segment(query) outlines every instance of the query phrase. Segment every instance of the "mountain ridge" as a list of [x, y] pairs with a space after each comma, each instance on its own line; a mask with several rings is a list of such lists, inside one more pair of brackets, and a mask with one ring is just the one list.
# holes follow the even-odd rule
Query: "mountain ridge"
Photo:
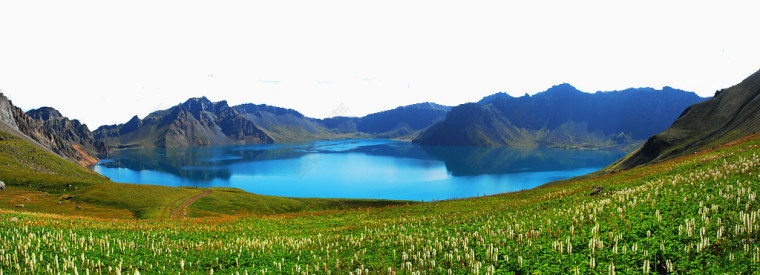
[[[477, 103], [469, 103], [454, 107], [445, 120], [427, 130], [412, 142], [424, 145], [493, 146], [512, 146], [531, 147], [538, 146], [572, 148], [623, 148], [666, 128], [686, 106], [706, 100], [693, 93], [666, 87], [661, 90], [650, 88], [632, 88], [620, 91], [585, 93], [564, 82], [532, 96], [513, 97], [505, 93], [498, 93], [485, 97]], [[463, 125], [462, 121], [469, 121], [474, 125]], [[461, 131], [453, 129], [459, 127], [468, 128]], [[456, 110], [461, 107], [467, 110]]]
[[731, 87], [716, 91], [715, 96], [708, 100], [691, 106], [685, 109], [669, 127], [661, 132], [648, 138], [643, 146], [629, 155], [606, 168], [607, 171], [617, 171], [629, 169], [650, 163], [657, 163], [720, 145], [760, 131], [760, 69], [739, 83]]
[[44, 107], [24, 112], [0, 92], [0, 123], [5, 131], [30, 142], [43, 149], [84, 166], [94, 165], [99, 161], [96, 155], [100, 153], [107, 153], [108, 149], [105, 144], [95, 139], [92, 133], [85, 124], [81, 124], [77, 119], [71, 120], [63, 115], [56, 109], [49, 107]]
[[241, 144], [253, 144], [336, 138], [405, 138], [410, 139], [434, 123], [442, 120], [450, 107], [427, 102], [410, 105], [372, 114], [362, 117], [342, 117], [322, 119], [308, 118], [296, 110], [261, 104], [246, 103], [230, 107], [226, 101], [212, 102], [204, 97], [190, 99], [168, 109], [156, 111], [141, 119], [136, 116], [123, 124], [101, 126], [94, 131], [95, 138], [106, 143], [110, 148], [155, 147], [178, 147]]

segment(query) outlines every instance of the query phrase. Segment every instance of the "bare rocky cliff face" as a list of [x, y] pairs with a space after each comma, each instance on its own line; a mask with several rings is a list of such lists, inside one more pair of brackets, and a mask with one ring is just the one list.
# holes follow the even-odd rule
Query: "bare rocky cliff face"
[[77, 150], [83, 150], [91, 155], [95, 155], [104, 153], [108, 153], [108, 149], [102, 141], [96, 141], [93, 134], [86, 125], [81, 123], [77, 119], [71, 120], [63, 116], [60, 112], [53, 108], [49, 107], [43, 107], [38, 109], [28, 111], [26, 114], [32, 118], [42, 122], [45, 129], [57, 137], [62, 139], [79, 148]]
[[24, 113], [21, 109], [13, 105], [11, 101], [0, 92], [0, 123], [5, 124], [3, 128], [9, 130], [12, 134], [19, 135], [23, 138], [34, 141], [38, 145], [65, 158], [85, 166], [95, 165], [99, 160], [95, 154], [104, 153], [108, 150], [102, 142], [96, 141], [88, 128], [77, 120], [71, 120], [63, 116], [55, 109], [46, 107]]
[[240, 113], [229, 107], [225, 101], [211, 102], [206, 97], [194, 98], [169, 109], [152, 113], [142, 120], [135, 116], [125, 124], [102, 126], [93, 133], [96, 140], [103, 141], [115, 148], [142, 147], [158, 147], [162, 148], [219, 145], [271, 143], [275, 141], [272, 138], [250, 121], [244, 118]]
[[14, 117], [13, 108], [15, 108], [9, 100], [0, 92], [0, 122], [4, 123], [12, 129], [19, 130], [16, 122]]

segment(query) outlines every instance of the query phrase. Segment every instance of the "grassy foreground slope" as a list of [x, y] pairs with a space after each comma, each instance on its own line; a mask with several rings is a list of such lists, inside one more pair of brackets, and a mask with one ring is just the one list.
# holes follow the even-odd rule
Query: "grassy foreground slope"
[[[620, 274], [641, 273], [756, 273], [760, 264], [760, 205], [757, 200], [757, 191], [760, 187], [760, 136], [752, 136], [714, 149], [656, 164], [594, 178], [552, 184], [530, 190], [487, 197], [372, 209], [242, 217], [231, 216], [180, 220], [107, 220], [0, 210], [0, 270], [7, 273], [77, 273], [81, 274], [156, 273], [315, 273], [319, 274], [458, 273], [543, 273]], [[597, 196], [588, 196], [593, 184], [605, 189]]]
[[[21, 137], [0, 130], [0, 179], [7, 185], [7, 189], [0, 192], [0, 208], [20, 209], [26, 211], [68, 215], [126, 219], [167, 218], [176, 217], [171, 214], [179, 211], [190, 217], [286, 213], [375, 207], [410, 203], [405, 201], [337, 199], [288, 198], [251, 194], [238, 189], [226, 188], [179, 188], [151, 185], [141, 185], [116, 183], [88, 169], [63, 159], [51, 152], [44, 150]], [[181, 205], [190, 198], [211, 191], [203, 197], [188, 206]]]

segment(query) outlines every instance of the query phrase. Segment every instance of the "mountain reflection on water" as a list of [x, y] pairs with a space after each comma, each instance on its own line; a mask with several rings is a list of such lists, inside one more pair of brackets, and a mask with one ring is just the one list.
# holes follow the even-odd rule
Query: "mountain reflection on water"
[[[534, 187], [548, 181], [575, 176], [601, 168], [623, 156], [624, 152], [540, 148], [419, 146], [408, 142], [389, 140], [322, 140], [301, 143], [195, 148], [130, 149], [114, 152], [95, 167], [96, 171], [119, 182], [180, 186], [185, 185], [235, 187], [255, 193], [290, 196], [377, 198], [400, 199], [429, 199], [467, 197], [477, 194], [513, 191]], [[434, 196], [429, 196], [423, 191], [411, 191], [407, 188], [417, 188], [423, 186], [434, 187]], [[358, 194], [336, 190], [308, 190], [329, 187], [358, 190]], [[473, 190], [479, 186], [485, 186], [484, 190]], [[384, 192], [373, 193], [372, 189], [376, 189]], [[499, 187], [501, 182], [509, 186]]]

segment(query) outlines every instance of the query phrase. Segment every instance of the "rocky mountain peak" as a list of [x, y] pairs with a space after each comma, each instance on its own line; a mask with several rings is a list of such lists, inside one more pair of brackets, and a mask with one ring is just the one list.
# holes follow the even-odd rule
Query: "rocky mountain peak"
[[490, 103], [495, 100], [501, 100], [513, 98], [512, 96], [504, 92], [499, 92], [485, 97], [478, 102], [478, 103], [482, 104], [486, 104]]
[[35, 119], [43, 121], [64, 119], [64, 116], [57, 110], [51, 107], [41, 107], [41, 108], [28, 111], [26, 114]]
[[34, 142], [42, 148], [85, 166], [95, 164], [98, 160], [94, 155], [98, 153], [103, 153], [109, 150], [103, 142], [96, 141], [87, 127], [76, 120], [69, 120], [54, 108], [44, 107], [24, 113], [20, 108], [13, 105], [5, 96], [0, 93], [0, 121], [17, 131], [15, 135]]
[[182, 104], [180, 105], [192, 113], [196, 114], [202, 111], [216, 112], [215, 104], [208, 99], [204, 96], [199, 98], [191, 98]]
[[573, 86], [567, 83], [561, 83], [563, 84], [555, 85], [553, 86], [544, 92], [542, 93], [549, 94], [581, 94], [583, 93]]
[[132, 132], [137, 130], [141, 128], [142, 126], [142, 122], [139, 118], [139, 117], [135, 115], [127, 123], [122, 126], [119, 132], [120, 134], [124, 134]]

